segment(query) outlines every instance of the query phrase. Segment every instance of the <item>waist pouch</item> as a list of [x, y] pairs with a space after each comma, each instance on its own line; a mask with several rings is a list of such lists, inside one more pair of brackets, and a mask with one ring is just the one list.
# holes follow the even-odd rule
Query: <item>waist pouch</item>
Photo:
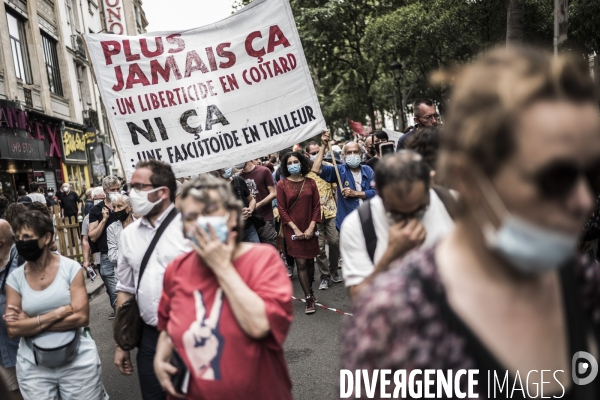
[[76, 330], [61, 332], [45, 332], [30, 339], [36, 365], [40, 365], [49, 368], [61, 367], [73, 361], [77, 357], [80, 342], [81, 330], [76, 328]]

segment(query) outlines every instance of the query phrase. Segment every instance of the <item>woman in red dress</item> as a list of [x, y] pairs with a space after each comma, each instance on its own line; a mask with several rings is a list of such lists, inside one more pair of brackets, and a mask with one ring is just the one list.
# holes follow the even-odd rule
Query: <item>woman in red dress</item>
[[321, 221], [320, 197], [316, 183], [305, 175], [310, 172], [308, 160], [301, 152], [292, 152], [284, 156], [281, 161], [281, 172], [285, 178], [279, 181], [277, 187], [277, 200], [279, 213], [282, 221], [286, 245], [288, 254], [295, 258], [300, 282], [306, 299], [306, 315], [316, 312], [315, 304], [316, 301], [312, 287], [312, 283], [314, 279], [314, 258], [320, 254], [318, 240], [315, 234], [316, 224]]

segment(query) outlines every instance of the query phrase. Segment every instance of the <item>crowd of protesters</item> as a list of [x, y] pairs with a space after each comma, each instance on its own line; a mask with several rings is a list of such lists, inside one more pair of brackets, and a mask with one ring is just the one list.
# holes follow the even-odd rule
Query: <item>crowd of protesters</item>
[[[36, 183], [12, 205], [0, 196], [0, 308], [5, 311], [0, 323], [0, 380], [14, 399], [78, 398], [105, 399], [98, 351], [88, 329], [89, 309], [84, 279], [98, 271], [108, 294], [115, 329], [115, 365], [124, 376], [137, 372], [143, 399], [187, 398], [292, 399], [292, 383], [282, 349], [292, 322], [293, 279], [295, 271], [307, 315], [317, 312], [316, 291], [344, 282], [354, 308], [342, 331], [341, 367], [351, 370], [476, 369], [514, 372], [538, 369], [570, 371], [570, 354], [599, 346], [587, 340], [598, 327], [600, 274], [598, 269], [600, 154], [598, 105], [587, 70], [575, 61], [529, 49], [492, 51], [466, 67], [455, 86], [443, 126], [435, 101], [423, 98], [413, 102], [414, 123], [396, 144], [394, 154], [384, 154], [382, 145], [390, 143], [387, 132], [375, 131], [363, 140], [335, 142], [330, 132], [315, 132], [315, 139], [260, 159], [248, 160], [193, 177], [177, 180], [170, 166], [157, 160], [140, 161], [127, 185], [115, 176], [106, 176], [99, 185], [78, 194], [65, 182], [58, 193], [43, 193]], [[81, 264], [59, 254], [53, 218], [56, 204], [62, 217], [78, 217], [83, 254]], [[574, 386], [567, 375], [548, 385], [548, 391], [583, 399], [600, 390], [598, 385]], [[575, 255], [578, 240], [584, 256]], [[135, 364], [130, 350], [137, 348]]]

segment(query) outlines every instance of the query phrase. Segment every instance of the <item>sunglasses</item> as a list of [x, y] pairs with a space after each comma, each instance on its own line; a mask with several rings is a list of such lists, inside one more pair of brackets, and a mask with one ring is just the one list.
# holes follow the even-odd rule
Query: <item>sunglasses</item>
[[572, 191], [581, 177], [585, 179], [596, 194], [600, 194], [600, 161], [596, 161], [589, 166], [585, 167], [579, 165], [573, 161], [563, 160], [559, 160], [553, 162], [542, 168], [537, 172], [526, 177], [536, 185], [541, 194], [550, 199], [565, 199]]
[[409, 213], [386, 212], [386, 216], [391, 219], [396, 223], [403, 221], [407, 221], [413, 219], [421, 219], [429, 208], [429, 204], [425, 204], [427, 205], [423, 205], [414, 211]]

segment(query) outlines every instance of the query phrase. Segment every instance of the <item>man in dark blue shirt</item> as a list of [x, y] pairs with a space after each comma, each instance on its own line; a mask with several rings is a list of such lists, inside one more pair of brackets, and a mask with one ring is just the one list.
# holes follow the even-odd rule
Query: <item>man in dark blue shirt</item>
[[[336, 219], [336, 226], [339, 232], [339, 230], [344, 219], [365, 200], [375, 196], [374, 181], [374, 171], [368, 166], [361, 164], [363, 149], [355, 142], [349, 142], [342, 148], [342, 158], [346, 164], [338, 165], [337, 166], [341, 181], [337, 188], [337, 193], [338, 205]], [[322, 165], [324, 154], [330, 140], [330, 134], [326, 130], [321, 137], [322, 145], [313, 164], [312, 171], [317, 174], [324, 180], [330, 183], [337, 183], [336, 168], [333, 166]]]

